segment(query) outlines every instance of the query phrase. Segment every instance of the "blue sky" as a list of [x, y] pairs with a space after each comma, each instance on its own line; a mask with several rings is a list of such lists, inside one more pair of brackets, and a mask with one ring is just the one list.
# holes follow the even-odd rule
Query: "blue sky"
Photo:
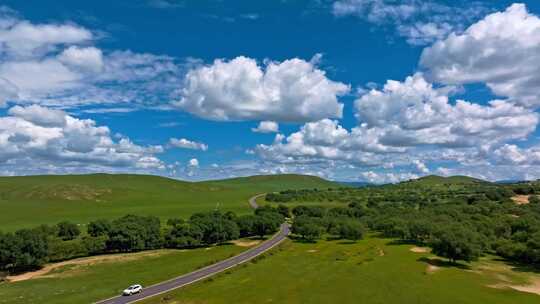
[[0, 175], [14, 175], [54, 173], [117, 172], [149, 173], [194, 180], [258, 174], [303, 173], [339, 180], [393, 182], [429, 174], [449, 175], [464, 174], [492, 180], [540, 178], [540, 150], [538, 125], [540, 102], [540, 2], [485, 1], [349, 0], [327, 1], [221, 1], [125, 0], [121, 1], [2, 1], [0, 22]]

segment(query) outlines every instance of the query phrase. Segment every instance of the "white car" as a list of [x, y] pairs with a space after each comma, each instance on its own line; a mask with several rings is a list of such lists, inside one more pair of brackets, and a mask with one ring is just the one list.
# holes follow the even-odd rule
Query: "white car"
[[130, 286], [123, 291], [123, 295], [126, 296], [130, 296], [134, 294], [139, 293], [142, 291], [142, 286], [139, 284], [134, 285]]

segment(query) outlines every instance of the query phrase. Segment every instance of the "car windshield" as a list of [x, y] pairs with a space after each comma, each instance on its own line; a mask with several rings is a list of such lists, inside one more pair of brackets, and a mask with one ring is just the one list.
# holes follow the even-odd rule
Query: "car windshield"
[[134, 289], [138, 287], [138, 285], [133, 285], [128, 288], [129, 289]]

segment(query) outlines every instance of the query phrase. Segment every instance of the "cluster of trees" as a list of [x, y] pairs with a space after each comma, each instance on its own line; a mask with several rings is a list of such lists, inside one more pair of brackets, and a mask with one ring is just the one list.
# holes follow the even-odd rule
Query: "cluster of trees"
[[[324, 196], [332, 197], [339, 193], [344, 193], [349, 202], [345, 207], [330, 208], [299, 206], [292, 210], [295, 220], [292, 228], [293, 232], [306, 239], [313, 240], [326, 233], [342, 238], [351, 239], [362, 235], [363, 227], [380, 232], [387, 237], [397, 238], [401, 241], [431, 247], [434, 253], [451, 261], [472, 261], [485, 254], [496, 254], [511, 260], [540, 266], [540, 200], [537, 195], [540, 183], [525, 183], [514, 185], [499, 185], [483, 183], [473, 183], [453, 184], [444, 186], [436, 185], [423, 186], [416, 183], [406, 183], [398, 185], [392, 185], [354, 189], [304, 190], [294, 190], [277, 193], [273, 199], [279, 201], [286, 197], [290, 201], [303, 200], [310, 201]], [[529, 204], [517, 205], [509, 199], [516, 194], [530, 195]]]
[[295, 217], [292, 227], [292, 232], [305, 240], [312, 241], [318, 239], [325, 233], [340, 239], [357, 240], [362, 239], [365, 232], [365, 226], [359, 221], [353, 218], [353, 214], [348, 213], [345, 208], [339, 208], [327, 209], [315, 206], [297, 206], [292, 211]]
[[42, 225], [33, 229], [24, 229], [11, 233], [0, 233], [0, 271], [6, 271], [12, 273], [22, 272], [38, 268], [48, 262], [60, 261], [73, 258], [105, 253], [138, 251], [162, 248], [188, 248], [226, 242], [240, 237], [257, 236], [262, 237], [276, 232], [284, 221], [284, 217], [289, 215], [289, 209], [284, 206], [277, 208], [266, 207], [257, 209], [254, 215], [238, 216], [233, 212], [222, 213], [218, 211], [194, 214], [187, 220], [177, 218], [169, 219], [165, 226], [161, 225], [159, 218], [150, 216], [127, 215], [111, 221], [103, 219], [96, 220], [89, 223], [86, 228], [86, 233], [82, 233], [78, 225], [65, 221], [53, 226]]

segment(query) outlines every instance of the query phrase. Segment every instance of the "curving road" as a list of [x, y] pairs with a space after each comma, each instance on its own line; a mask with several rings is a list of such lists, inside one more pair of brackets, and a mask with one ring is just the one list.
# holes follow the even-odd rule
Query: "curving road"
[[[284, 241], [289, 233], [289, 227], [287, 223], [282, 224], [279, 232], [270, 239], [257, 246], [238, 255], [190, 273], [144, 288], [142, 293], [131, 296], [118, 296], [98, 302], [96, 304], [129, 304], [170, 291], [193, 283], [211, 276], [248, 261], [264, 253]], [[250, 207], [257, 208], [256, 198], [265, 194], [260, 194], [249, 199]]]

